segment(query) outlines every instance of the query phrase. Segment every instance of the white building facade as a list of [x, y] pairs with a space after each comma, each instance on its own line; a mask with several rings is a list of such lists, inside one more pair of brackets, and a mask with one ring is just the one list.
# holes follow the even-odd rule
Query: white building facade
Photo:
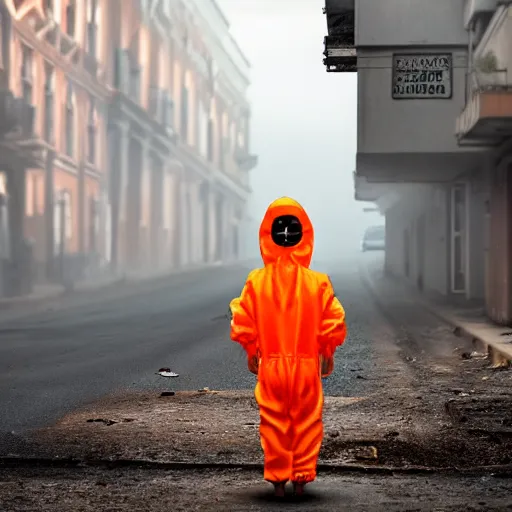
[[485, 0], [389, 0], [378, 2], [370, 0], [325, 0], [329, 34], [326, 38], [325, 64], [330, 72], [358, 72], [358, 147], [355, 176], [356, 199], [376, 202], [386, 217], [386, 271], [407, 280], [421, 290], [457, 299], [485, 302], [488, 315], [501, 324], [512, 321], [510, 273], [509, 222], [508, 170], [512, 136], [512, 11], [511, 1]]

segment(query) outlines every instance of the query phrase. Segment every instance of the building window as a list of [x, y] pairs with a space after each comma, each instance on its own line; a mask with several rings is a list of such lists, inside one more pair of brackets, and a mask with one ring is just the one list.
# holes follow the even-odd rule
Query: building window
[[97, 250], [97, 244], [99, 232], [99, 201], [94, 197], [89, 197], [89, 214], [90, 212], [89, 221], [89, 251], [94, 254]]
[[163, 95], [162, 116], [162, 122], [163, 126], [170, 129], [173, 127], [174, 105], [173, 101], [169, 92], [165, 91]]
[[136, 33], [133, 38], [133, 42], [129, 51], [130, 72], [129, 79], [129, 95], [133, 101], [140, 103], [141, 95], [140, 83], [142, 70], [139, 63], [140, 53], [140, 33]]
[[226, 142], [226, 130], [225, 126], [227, 125], [225, 114], [222, 117], [222, 123], [220, 129], [221, 132], [217, 142], [218, 146], [219, 156], [219, 167], [221, 170], [225, 170], [225, 164]]
[[62, 196], [64, 211], [64, 232], [66, 241], [70, 241], [72, 237], [73, 230], [72, 221], [72, 214], [71, 193], [67, 190], [62, 192]]
[[208, 119], [207, 132], [207, 157], [208, 161], [213, 162], [214, 156], [214, 124], [212, 119]]
[[69, 37], [73, 38], [75, 37], [76, 15], [76, 4], [75, 0], [70, 0], [66, 8], [66, 32]]
[[199, 149], [201, 157], [207, 158], [208, 154], [208, 117], [202, 101], [198, 101], [198, 131]]
[[43, 0], [43, 8], [45, 13], [49, 18], [53, 18], [54, 16], [54, 4], [53, 0]]
[[187, 87], [183, 86], [182, 89], [181, 113], [181, 123], [180, 130], [182, 139], [186, 142], [188, 141], [188, 118], [189, 110], [188, 106], [189, 100], [189, 93]]
[[31, 173], [27, 173], [26, 180], [26, 210], [25, 212], [27, 217], [33, 217], [35, 213], [35, 209], [34, 206], [35, 202], [34, 195], [34, 177]]
[[46, 64], [45, 67], [45, 86], [44, 109], [44, 113], [45, 117], [44, 122], [44, 140], [50, 144], [53, 144], [54, 124], [54, 70], [50, 65]]
[[97, 59], [97, 34], [98, 30], [97, 21], [97, 13], [98, 7], [97, 0], [88, 0], [87, 27], [87, 53], [93, 58]]
[[22, 67], [21, 71], [22, 89], [22, 96], [25, 102], [32, 105], [33, 89], [33, 69], [32, 50], [24, 45], [22, 51]]
[[6, 34], [7, 30], [6, 31], [7, 20], [2, 11], [0, 9], [0, 69], [4, 69], [4, 49], [6, 45], [4, 44], [4, 40], [6, 39], [4, 34]]
[[162, 98], [162, 91], [157, 87], [153, 85], [150, 85], [149, 90], [149, 95], [148, 110], [150, 115], [155, 118], [162, 114], [161, 105], [160, 105]]
[[230, 152], [234, 152], [234, 147], [236, 143], [236, 139], [237, 129], [236, 123], [233, 121], [231, 124], [231, 129], [229, 139], [229, 148]]
[[56, 254], [65, 253], [69, 246], [68, 245], [72, 238], [73, 230], [73, 225], [71, 195], [68, 190], [56, 191], [55, 197], [57, 198], [54, 207], [54, 253]]
[[96, 146], [97, 138], [96, 111], [95, 102], [94, 98], [90, 98], [90, 103], [88, 119], [88, 125], [87, 129], [88, 133], [88, 150], [87, 155], [89, 163], [96, 165]]
[[67, 89], [65, 109], [65, 128], [66, 150], [66, 154], [70, 157], [74, 157], [74, 142], [75, 130], [74, 107], [74, 96], [72, 87], [70, 83], [68, 83]]
[[120, 90], [125, 90], [127, 74], [128, 74], [129, 57], [126, 51], [120, 48], [114, 48], [114, 61], [113, 84], [114, 88]]

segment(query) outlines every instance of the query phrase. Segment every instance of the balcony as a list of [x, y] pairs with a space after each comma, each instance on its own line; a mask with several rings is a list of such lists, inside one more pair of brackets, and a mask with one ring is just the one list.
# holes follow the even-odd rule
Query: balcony
[[512, 136], [512, 77], [507, 69], [487, 72], [473, 71], [468, 77], [468, 95], [469, 99], [464, 109], [456, 121], [456, 135], [459, 145], [497, 146]]
[[240, 170], [245, 171], [249, 171], [256, 167], [258, 163], [258, 156], [248, 153], [247, 148], [237, 147], [235, 148], [234, 157], [236, 162]]
[[469, 29], [471, 24], [475, 19], [478, 15], [483, 15], [494, 12], [498, 6], [499, 0], [466, 0], [464, 11], [464, 25], [467, 31]]
[[35, 108], [21, 98], [15, 98], [10, 91], [0, 91], [0, 136], [4, 137], [11, 133], [18, 132], [22, 135], [29, 137], [33, 135]]
[[357, 57], [355, 47], [355, 0], [326, 0], [325, 5], [324, 12], [327, 18], [328, 35], [324, 39], [324, 64], [328, 72], [353, 72], [357, 71]]
[[357, 55], [355, 47], [348, 47], [341, 43], [342, 38], [335, 36], [326, 36], [324, 39], [324, 55], [325, 57], [324, 62], [327, 72], [357, 72]]
[[28, 166], [33, 167], [38, 167], [42, 165], [41, 147], [34, 133], [34, 128], [35, 110], [34, 106], [28, 103], [22, 98], [16, 98], [9, 90], [4, 90], [0, 92], [0, 135], [2, 147], [15, 155]]

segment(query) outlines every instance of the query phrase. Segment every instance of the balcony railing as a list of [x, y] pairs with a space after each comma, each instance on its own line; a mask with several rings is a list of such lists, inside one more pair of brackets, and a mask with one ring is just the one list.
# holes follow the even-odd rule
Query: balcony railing
[[354, 46], [348, 46], [345, 42], [345, 38], [338, 36], [326, 36], [324, 39], [324, 64], [328, 72], [357, 72], [357, 53]]
[[466, 77], [466, 100], [464, 108], [456, 121], [455, 133], [460, 144], [475, 144], [486, 145], [491, 142], [502, 139], [512, 132], [512, 78], [506, 69], [497, 70], [484, 72], [480, 70], [472, 70]]
[[10, 91], [0, 91], [0, 135], [4, 135], [19, 130], [24, 137], [32, 137], [34, 133], [35, 108], [23, 99], [14, 97]]
[[258, 156], [248, 153], [247, 148], [237, 147], [235, 148], [234, 157], [236, 162], [241, 170], [248, 171], [252, 169], [257, 166], [258, 160]]
[[118, 48], [115, 51], [114, 82], [114, 87], [127, 96], [133, 101], [140, 104], [141, 90], [141, 69], [131, 54], [129, 50]]

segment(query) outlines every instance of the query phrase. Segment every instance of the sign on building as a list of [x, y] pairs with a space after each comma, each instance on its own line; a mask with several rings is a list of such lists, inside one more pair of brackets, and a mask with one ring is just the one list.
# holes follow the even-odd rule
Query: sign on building
[[451, 54], [393, 54], [392, 95], [393, 99], [450, 99], [452, 96], [452, 73], [453, 71]]

